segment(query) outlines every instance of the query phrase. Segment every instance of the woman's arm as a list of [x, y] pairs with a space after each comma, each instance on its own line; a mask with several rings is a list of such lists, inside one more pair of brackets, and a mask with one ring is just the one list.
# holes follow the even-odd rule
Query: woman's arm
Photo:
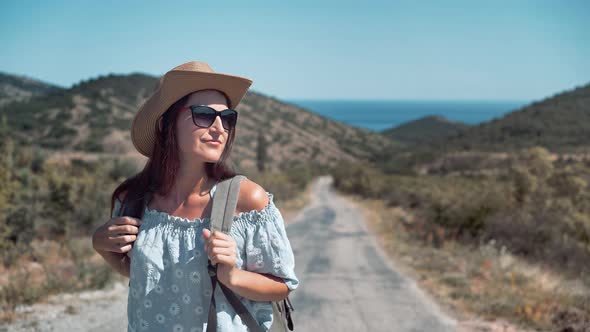
[[130, 259], [126, 253], [115, 253], [117, 252], [99, 250], [95, 249], [115, 271], [124, 276], [129, 278], [130, 274]]
[[276, 301], [286, 298], [289, 292], [289, 289], [282, 279], [273, 275], [254, 272], [241, 269], [235, 266], [237, 253], [235, 240], [229, 235], [219, 231], [213, 233], [204, 227], [203, 232], [203, 236], [206, 243], [205, 248], [212, 264], [217, 266], [217, 279], [237, 294], [255, 301]]
[[[124, 276], [129, 278], [130, 274], [130, 257], [126, 254], [131, 249], [131, 245], [135, 240], [141, 220], [135, 218], [125, 217], [116, 217], [110, 216], [113, 217], [106, 223], [95, 230], [92, 236], [92, 243], [93, 249], [101, 255], [105, 260], [115, 271]], [[115, 209], [112, 214], [116, 216], [126, 195], [124, 191], [115, 202]]]
[[289, 293], [289, 290], [287, 286], [281, 278], [268, 274], [263, 274], [239, 269], [235, 269], [228, 284], [229, 289], [242, 296], [255, 301], [278, 301], [287, 297]]

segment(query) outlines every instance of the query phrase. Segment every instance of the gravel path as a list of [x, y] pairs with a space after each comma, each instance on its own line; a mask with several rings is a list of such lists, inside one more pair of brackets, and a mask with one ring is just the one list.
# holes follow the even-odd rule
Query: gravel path
[[50, 331], [92, 331], [125, 332], [127, 321], [126, 315], [127, 295], [127, 284], [117, 283], [108, 289], [97, 291], [87, 291], [76, 293], [51, 296], [45, 303], [40, 303], [30, 306], [19, 307], [17, 311], [26, 315], [26, 319], [20, 320], [9, 325], [0, 325], [0, 332], [33, 331], [45, 332]]

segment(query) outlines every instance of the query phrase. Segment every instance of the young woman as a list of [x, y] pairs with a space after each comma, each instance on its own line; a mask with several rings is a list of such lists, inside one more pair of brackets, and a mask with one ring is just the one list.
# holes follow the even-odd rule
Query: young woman
[[[113, 193], [111, 205], [111, 219], [95, 231], [92, 239], [95, 250], [118, 272], [130, 278], [127, 311], [129, 331], [164, 331], [189, 332], [206, 330], [212, 287], [207, 268], [209, 258], [213, 265], [217, 264], [217, 279], [237, 295], [263, 329], [268, 329], [272, 322], [272, 301], [284, 299], [300, 283], [294, 273], [294, 256], [286, 233], [282, 216], [273, 201], [273, 195], [246, 177], [241, 182], [233, 224], [229, 234], [210, 232], [210, 215], [216, 182], [236, 175], [227, 162], [235, 136], [237, 117], [236, 107], [252, 83], [249, 79], [215, 72], [204, 62], [189, 62], [172, 69], [161, 78], [157, 88], [135, 116], [131, 130], [132, 142], [138, 151], [149, 158], [143, 170], [118, 186]], [[215, 290], [217, 317], [217, 331], [248, 331], [218, 286]], [[124, 205], [126, 213], [123, 217], [118, 215]]]

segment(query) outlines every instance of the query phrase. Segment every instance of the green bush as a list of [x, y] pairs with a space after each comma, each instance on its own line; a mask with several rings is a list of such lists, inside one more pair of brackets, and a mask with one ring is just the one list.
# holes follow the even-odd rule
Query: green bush
[[[411, 210], [428, 229], [435, 225], [440, 226], [458, 239], [476, 243], [492, 239], [512, 252], [534, 260], [549, 262], [580, 273], [590, 273], [590, 267], [583, 263], [590, 260], [590, 193], [587, 189], [590, 169], [582, 163], [564, 165], [558, 168], [552, 160], [548, 151], [542, 148], [532, 147], [511, 155], [506, 163], [507, 169], [501, 173], [476, 177], [433, 175], [389, 175], [378, 169], [359, 163], [342, 163], [333, 168], [334, 184], [337, 190], [370, 198], [381, 199], [391, 206], [401, 206]], [[466, 167], [459, 163], [457, 167]], [[450, 173], [456, 169], [447, 169]]]

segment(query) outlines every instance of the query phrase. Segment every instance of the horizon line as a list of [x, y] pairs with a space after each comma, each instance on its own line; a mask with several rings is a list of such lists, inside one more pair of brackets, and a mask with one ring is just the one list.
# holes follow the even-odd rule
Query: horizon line
[[414, 102], [418, 101], [423, 102], [516, 102], [520, 103], [525, 102], [531, 102], [536, 99], [516, 99], [512, 98], [502, 99], [478, 98], [459, 98], [455, 99], [449, 98], [409, 98], [405, 97], [383, 98], [332, 98], [288, 98], [272, 96], [274, 98], [283, 100], [297, 102], [295, 101], [332, 102], [336, 101], [339, 102], [343, 101], [354, 102], [373, 102], [377, 101], [382, 102], [392, 102], [405, 101]]

